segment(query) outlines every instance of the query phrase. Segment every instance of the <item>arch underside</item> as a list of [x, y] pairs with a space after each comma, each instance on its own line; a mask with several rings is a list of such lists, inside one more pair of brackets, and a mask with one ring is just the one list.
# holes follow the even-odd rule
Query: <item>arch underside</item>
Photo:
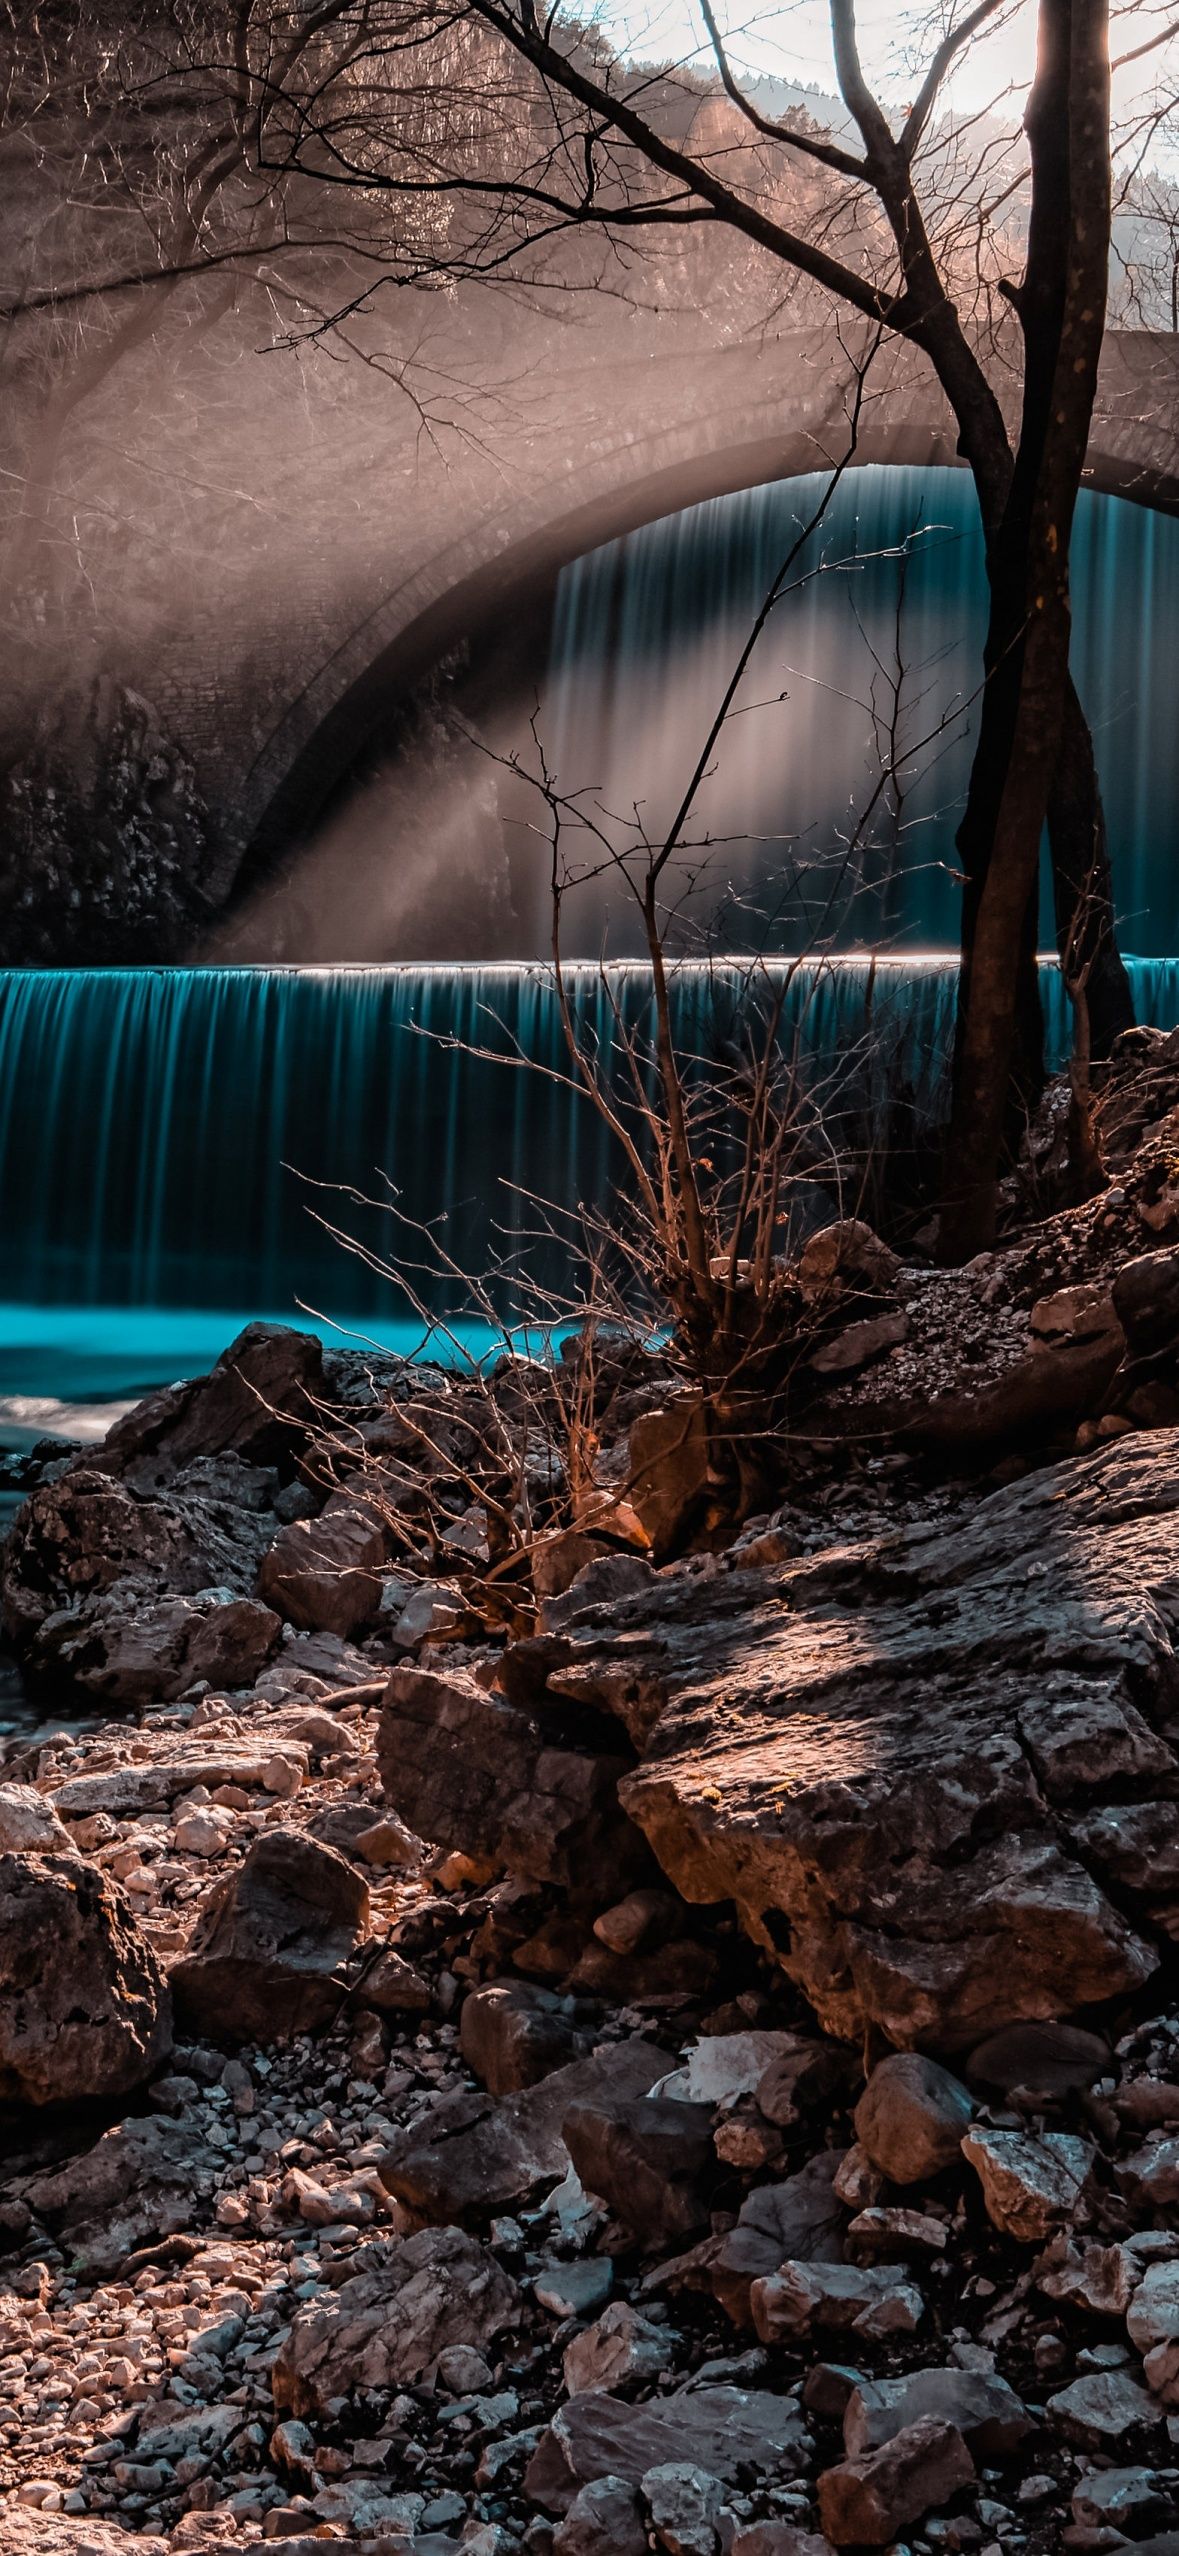
[[[247, 782], [243, 810], [243, 853], [233, 902], [240, 905], [280, 872], [296, 847], [306, 842], [389, 721], [390, 713], [453, 648], [540, 609], [563, 567], [596, 547], [702, 501], [829, 468], [840, 450], [840, 412], [827, 381], [817, 397], [813, 373], [799, 402], [800, 423], [785, 432], [774, 420], [783, 405], [780, 371], [772, 393], [762, 384], [744, 419], [726, 397], [723, 367], [694, 419], [678, 429], [662, 421], [645, 433], [588, 436], [582, 456], [570, 453], [568, 428], [559, 453], [544, 454], [505, 503], [478, 509], [465, 529], [457, 503], [454, 535], [416, 575], [390, 587], [387, 602], [344, 640], [313, 678], [260, 755]], [[1145, 419], [1137, 362], [1118, 356], [1126, 378], [1102, 404], [1101, 431], [1091, 448], [1085, 477], [1092, 490], [1179, 515], [1179, 456], [1173, 434], [1160, 431], [1153, 396]], [[919, 403], [906, 383], [888, 415], [882, 400], [861, 427], [853, 466], [961, 467], [949, 414], [928, 392]], [[571, 481], [585, 492], [569, 505]]]

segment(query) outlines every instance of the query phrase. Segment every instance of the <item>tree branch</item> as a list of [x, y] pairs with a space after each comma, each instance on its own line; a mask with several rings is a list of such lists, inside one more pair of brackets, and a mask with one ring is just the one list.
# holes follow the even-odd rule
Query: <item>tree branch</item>
[[[868, 178], [865, 163], [835, 144], [817, 137], [795, 132], [778, 120], [764, 116], [742, 90], [731, 67], [722, 35], [710, 0], [699, 0], [719, 74], [728, 96], [755, 129], [766, 138], [786, 144], [836, 172], [857, 181]], [[999, 5], [999, 0], [989, 0], [990, 5]]]
[[1007, 0], [976, 0], [976, 4], [956, 28], [948, 32], [937, 49], [900, 135], [900, 147], [906, 158], [911, 160], [923, 133], [943, 82], [956, 57], [979, 30], [1007, 4]]

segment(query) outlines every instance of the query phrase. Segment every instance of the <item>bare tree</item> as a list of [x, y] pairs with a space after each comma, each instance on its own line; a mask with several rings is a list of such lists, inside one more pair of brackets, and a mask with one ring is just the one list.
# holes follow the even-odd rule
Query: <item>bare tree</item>
[[[1060, 946], [1075, 950], [1081, 916], [1092, 1045], [1100, 1054], [1131, 1017], [1127, 981], [1116, 952], [1108, 852], [1092, 742], [1069, 673], [1068, 540], [1090, 427], [1106, 307], [1111, 213], [1109, 0], [1038, 0], [1036, 66], [1025, 119], [1026, 163], [1006, 123], [952, 111], [952, 81], [1010, 16], [1008, 0], [955, 0], [916, 33], [909, 102], [892, 115], [865, 70], [852, 0], [831, 0], [832, 59], [844, 111], [838, 127], [767, 113], [740, 73], [711, 0], [701, 0], [714, 92], [672, 65], [649, 73], [617, 58], [596, 28], [522, 0], [327, 0], [296, 15], [285, 0], [241, 0], [230, 44], [212, 8], [189, 75], [232, 95], [276, 253], [311, 250], [309, 207], [331, 189], [356, 279], [312, 324], [343, 327], [387, 284], [504, 284], [542, 295], [584, 288], [642, 293], [644, 243], [707, 244], [728, 237], [802, 310], [835, 299], [863, 325], [919, 349], [946, 395], [979, 497], [991, 593], [982, 731], [960, 842], [965, 881], [961, 1018], [945, 1249], [965, 1253], [990, 1236], [1013, 1064], [1017, 1092], [1039, 1073], [1039, 1007], [1034, 958], [1035, 869], [1044, 824], [1052, 840]], [[134, 292], [162, 271], [157, 257], [148, 270], [111, 275], [109, 289]], [[1163, 48], [1173, 25], [1160, 11], [1138, 51]]]
[[[396, 208], [385, 244], [387, 280], [512, 278], [552, 286], [556, 243], [598, 237], [618, 270], [632, 269], [645, 235], [727, 231], [795, 278], [922, 350], [948, 399], [980, 499], [991, 592], [982, 731], [960, 842], [965, 881], [961, 1023], [945, 1248], [966, 1253], [990, 1235], [1011, 1065], [1021, 1052], [1024, 1083], [1036, 1074], [1035, 871], [1044, 824], [1053, 839], [1061, 943], [1073, 944], [1082, 907], [1092, 1038], [1099, 1053], [1131, 1016], [1126, 978], [1116, 954], [1107, 846], [1091, 741], [1069, 673], [1068, 541], [1092, 413], [1105, 313], [1110, 234], [1109, 0], [1039, 0], [1036, 69], [1025, 116], [1027, 221], [1022, 275], [1009, 272], [1001, 214], [1013, 181], [989, 185], [993, 132], [965, 170], [963, 143], [947, 154], [941, 108], [951, 76], [1005, 16], [1004, 0], [977, 0], [938, 17], [903, 116], [891, 119], [865, 71], [852, 0], [831, 0], [832, 52], [848, 133], [765, 115], [739, 76], [711, 0], [700, 0], [715, 72], [738, 122], [698, 137], [672, 129], [663, 85], [620, 64], [589, 29], [515, 0], [338, 0], [293, 78], [274, 71], [272, 9], [253, 11], [250, 60], [259, 166], [275, 183], [311, 182]], [[1022, 376], [1018, 423], [1009, 428], [1006, 405], [1012, 374]], [[799, 188], [798, 171], [823, 178], [817, 193]]]
[[[149, 124], [127, 137], [127, 100], [161, 66], [157, 11], [142, 3], [122, 12], [116, 37], [86, 0], [23, 9], [10, 0], [4, 9], [9, 84], [1, 131], [12, 215], [8, 246], [9, 319], [26, 319], [19, 359], [41, 376], [41, 398], [26, 405], [35, 418], [6, 543], [5, 576], [10, 600], [44, 573], [42, 555], [56, 509], [71, 430], [118, 367], [156, 341], [179, 276], [199, 266], [218, 241], [218, 208], [230, 180], [244, 172], [246, 146], [240, 116], [222, 82], [214, 95], [176, 87]], [[212, 260], [189, 315], [208, 326], [222, 315], [234, 293], [233, 277], [218, 274]], [[143, 271], [141, 286], [131, 295], [108, 300], [92, 289], [121, 259]], [[186, 49], [182, 14], [168, 30], [180, 69]], [[17, 350], [10, 326], [7, 351], [13, 361]], [[43, 292], [46, 270], [55, 280], [51, 294]]]
[[[874, 1179], [881, 1132], [873, 1105], [896, 1096], [867, 978], [862, 1031], [819, 1056], [807, 1031], [845, 908], [860, 894], [866, 847], [904, 848], [906, 785], [958, 716], [956, 705], [911, 728], [902, 708], [910, 678], [904, 630], [908, 544], [887, 555], [897, 574], [892, 657], [885, 660], [866, 635], [876, 760], [838, 864], [800, 862], [784, 893], [798, 889], [809, 940], [795, 960], [717, 959], [693, 910], [717, 883], [718, 845], [701, 822], [699, 803], [727, 728], [751, 708], [742, 691], [771, 616], [812, 577], [841, 573], [836, 557], [814, 563], [810, 545], [855, 454], [869, 368], [862, 366], [849, 402], [846, 452], [785, 547], [685, 763], [668, 825], [653, 835], [638, 804], [625, 813], [605, 805], [595, 786], [567, 792], [549, 765], [536, 715], [527, 760], [514, 752], [507, 766], [529, 788], [550, 867], [551, 967], [566, 1052], [563, 1068], [497, 1042], [473, 1049], [479, 1060], [556, 1084], [597, 1115], [610, 1141], [618, 1184], [608, 1200], [570, 1208], [518, 1189], [509, 1194], [502, 1253], [487, 1269], [471, 1274], [444, 1228], [405, 1217], [393, 1192], [363, 1204], [384, 1207], [392, 1234], [387, 1254], [357, 1245], [336, 1210], [312, 1210], [337, 1241], [366, 1260], [466, 1372], [478, 1446], [463, 1479], [480, 1506], [482, 1541], [509, 1596], [528, 1572], [540, 1588], [567, 1533], [620, 1544], [641, 1540], [627, 1473], [601, 1472], [595, 1418], [601, 1385], [630, 1351], [641, 1371], [653, 1341], [687, 1392], [678, 1420], [693, 1462], [706, 1450], [708, 1495], [716, 1517], [746, 1514], [778, 1486], [784, 1443], [796, 1447], [823, 1392], [810, 1363], [842, 1298], [841, 1285], [803, 1287], [790, 1257], [822, 1198], [840, 1216], [859, 1211]], [[589, 1026], [564, 952], [567, 909], [605, 877], [639, 915], [649, 969], [649, 999], [630, 1017], [605, 961], [596, 977], [605, 1033]], [[420, 1425], [422, 1453], [434, 1463], [453, 1414], [446, 1387]], [[515, 1396], [512, 1414], [497, 1361], [466, 1345], [472, 1321], [481, 1341], [502, 1349]], [[576, 1354], [522, 1365], [520, 1351], [546, 1349], [573, 1328]], [[891, 1258], [871, 1237], [860, 1293], [873, 1305], [872, 1262]], [[436, 1563], [449, 1534], [444, 1511], [430, 1525]], [[687, 1025], [678, 1003], [687, 965], [695, 984]], [[473, 1052], [456, 1034], [430, 1034], [444, 1052]]]
[[[253, 0], [134, 0], [116, 9], [99, 0], [0, 0], [0, 165], [9, 207], [2, 302], [2, 358], [21, 384], [20, 412], [29, 422], [20, 470], [5, 472], [3, 580], [10, 614], [50, 579], [56, 541], [78, 542], [71, 449], [111, 380], [146, 355], [189, 354], [244, 300], [251, 303], [262, 343], [283, 313], [304, 328], [317, 317], [304, 272], [283, 269], [303, 247], [284, 183], [267, 173], [257, 151], [258, 14]], [[318, 55], [326, 27], [342, 14], [330, 5], [270, 13], [264, 52], [266, 80], [278, 90], [299, 80], [303, 56]], [[343, 253], [353, 274], [364, 243], [355, 221], [341, 244], [321, 222], [310, 247], [338, 281]], [[343, 31], [332, 59], [337, 76], [347, 68], [348, 47]]]

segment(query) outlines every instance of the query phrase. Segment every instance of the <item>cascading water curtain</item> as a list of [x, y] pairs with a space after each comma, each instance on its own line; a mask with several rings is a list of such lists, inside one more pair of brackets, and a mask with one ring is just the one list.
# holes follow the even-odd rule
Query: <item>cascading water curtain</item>
[[[693, 846], [674, 883], [685, 927], [733, 948], [954, 950], [960, 934], [955, 839], [971, 758], [985, 617], [985, 579], [976, 498], [964, 471], [868, 467], [849, 473], [797, 563], [759, 643], [692, 815]], [[574, 563], [560, 579], [541, 732], [561, 790], [582, 794], [615, 849], [634, 841], [635, 811], [656, 840], [666, 827], [757, 609], [799, 529], [811, 519], [825, 484], [817, 474], [718, 499], [657, 522]], [[1095, 737], [1112, 842], [1124, 948], [1164, 958], [1179, 949], [1179, 875], [1171, 853], [1179, 817], [1179, 726], [1173, 715], [1173, 635], [1179, 619], [1179, 522], [1139, 506], [1085, 492], [1078, 508], [1073, 548], [1074, 664]], [[602, 880], [569, 898], [569, 927], [579, 949], [638, 947], [625, 901]], [[895, 759], [898, 788], [879, 789], [882, 768]], [[1050, 899], [1044, 899], [1042, 946], [1053, 945]]]
[[[543, 968], [0, 972], [0, 1301], [27, 1305], [228, 1308], [281, 1315], [300, 1298], [336, 1317], [361, 1320], [397, 1311], [387, 1282], [323, 1230], [316, 1213], [383, 1257], [421, 1263], [425, 1227], [463, 1268], [482, 1273], [537, 1226], [536, 1198], [570, 1214], [583, 1203], [606, 1207], [622, 1172], [614, 1146], [587, 1098], [571, 1087], [555, 992]], [[781, 1038], [797, 1042], [813, 1080], [868, 1108], [904, 1083], [919, 1119], [935, 1109], [952, 1031], [956, 968], [945, 960], [821, 964], [789, 970]], [[728, 1059], [751, 981], [742, 968], [683, 966], [674, 975], [677, 1038], [686, 1057]], [[650, 976], [639, 963], [570, 971], [578, 1027], [610, 1062], [614, 1003], [637, 1030], [650, 1019]], [[1179, 960], [1134, 966], [1140, 1018], [1179, 1021]], [[1055, 969], [1043, 972], [1054, 1056], [1067, 1051], [1067, 1011]], [[755, 1004], [783, 975], [773, 967], [752, 979]]]
[[[290, 1315], [299, 1299], [346, 1323], [382, 1325], [406, 1309], [370, 1260], [511, 1269], [530, 1255], [539, 1276], [560, 1284], [561, 1253], [534, 1240], [538, 1225], [608, 1208], [622, 1168], [602, 1120], [572, 1084], [550, 972], [525, 965], [0, 972], [0, 1307], [24, 1309], [9, 1338], [53, 1333], [53, 1308], [181, 1309]], [[968, 765], [984, 584], [973, 494], [962, 472], [861, 470], [845, 480], [771, 621], [701, 794], [676, 884], [682, 945], [714, 954], [675, 972], [676, 1031], [685, 1057], [730, 1063], [751, 979], [735, 950], [804, 951], [787, 990], [780, 1035], [800, 1053], [809, 1083], [867, 1131], [903, 1097], [910, 1131], [937, 1118], [952, 1032], [958, 915], [953, 836]], [[786, 482], [692, 509], [584, 559], [561, 578], [542, 730], [561, 787], [586, 790], [606, 840], [660, 834], [755, 611], [821, 482]], [[1179, 611], [1179, 524], [1124, 503], [1086, 496], [1078, 511], [1073, 570], [1077, 675], [1096, 735], [1119, 897], [1139, 1019], [1173, 1027], [1179, 1007], [1179, 876], [1171, 855], [1179, 797], [1179, 725], [1172, 713], [1171, 642]], [[611, 966], [573, 965], [569, 979], [579, 1028], [617, 1077], [613, 1006], [641, 1039], [652, 991], [643, 960], [627, 960], [626, 909], [598, 886], [578, 898], [571, 946], [610, 949]], [[1043, 971], [1051, 1062], [1068, 1053], [1068, 1008], [1053, 967]], [[900, 789], [863, 822], [891, 717]], [[422, 1298], [449, 1307], [455, 1290], [427, 1273]]]

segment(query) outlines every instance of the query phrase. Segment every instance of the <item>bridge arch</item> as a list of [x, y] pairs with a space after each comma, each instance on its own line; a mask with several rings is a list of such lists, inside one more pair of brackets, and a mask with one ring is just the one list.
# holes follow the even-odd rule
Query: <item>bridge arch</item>
[[[501, 614], [518, 615], [550, 589], [562, 568], [595, 547], [695, 503], [831, 466], [846, 444], [847, 357], [834, 333], [810, 330], [762, 346], [604, 367], [562, 379], [557, 416], [493, 474], [474, 472], [433, 507], [441, 535], [423, 565], [391, 584], [381, 603], [341, 639], [292, 702], [247, 773], [239, 805], [243, 854], [233, 902], [245, 900], [271, 877], [295, 845], [306, 840], [397, 704], [461, 640], [487, 631]], [[1108, 340], [1086, 480], [1095, 491], [1179, 514], [1179, 345], [1125, 331]], [[861, 425], [854, 463], [961, 468], [952, 418], [926, 368], [909, 347], [887, 349], [886, 376]]]

